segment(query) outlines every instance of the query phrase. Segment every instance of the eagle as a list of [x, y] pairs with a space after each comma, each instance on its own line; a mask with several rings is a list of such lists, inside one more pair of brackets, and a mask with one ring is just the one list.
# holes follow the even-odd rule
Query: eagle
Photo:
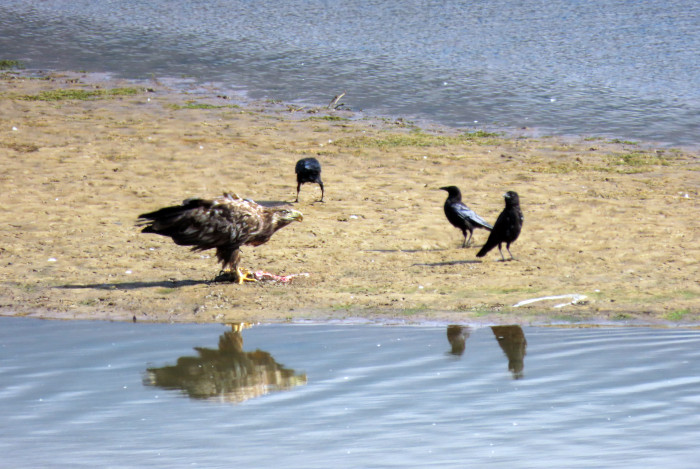
[[199, 198], [190, 198], [183, 201], [181, 205], [167, 207], [138, 216], [137, 226], [142, 227], [141, 233], [153, 233], [171, 238], [177, 245], [192, 246], [192, 251], [203, 251], [215, 248], [217, 259], [222, 263], [223, 277], [240, 284], [246, 281], [255, 281], [250, 272], [244, 271], [239, 267], [240, 247], [244, 245], [258, 246], [267, 242], [275, 232], [295, 221], [302, 221], [303, 215], [299, 211], [276, 207], [266, 207], [248, 199], [242, 199], [237, 194], [224, 193], [224, 195], [210, 200]]

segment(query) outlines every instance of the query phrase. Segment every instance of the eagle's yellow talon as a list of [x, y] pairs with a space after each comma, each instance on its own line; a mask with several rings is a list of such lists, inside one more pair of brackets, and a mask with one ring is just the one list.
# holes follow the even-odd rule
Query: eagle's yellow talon
[[242, 284], [246, 282], [257, 282], [257, 280], [249, 270], [245, 269], [237, 268], [236, 275], [238, 284]]

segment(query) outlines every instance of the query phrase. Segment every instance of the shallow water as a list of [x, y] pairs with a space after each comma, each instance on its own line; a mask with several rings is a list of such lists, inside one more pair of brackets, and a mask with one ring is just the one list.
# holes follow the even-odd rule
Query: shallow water
[[257, 467], [341, 468], [372, 467], [639, 467], [696, 468], [700, 433], [700, 330], [627, 328], [568, 329], [521, 327], [450, 329], [451, 345], [445, 326], [303, 325], [265, 325], [237, 332], [224, 325], [168, 325], [0, 318], [0, 452], [4, 467]]
[[530, 1], [494, 0], [425, 2], [413, 0], [404, 2], [317, 0], [266, 1], [214, 0], [200, 3], [187, 0], [126, 0], [118, 2], [97, 2], [86, 0], [0, 0], [0, 57], [24, 60], [29, 67], [105, 72], [126, 78], [163, 77], [190, 77], [196, 82], [214, 82], [225, 91], [300, 103], [327, 104], [336, 94], [346, 90], [345, 105], [376, 114], [422, 119], [459, 127], [481, 126], [514, 129], [529, 127], [528, 132], [579, 135], [592, 134], [697, 147], [700, 124], [700, 3], [692, 0], [644, 1], [570, 0]]

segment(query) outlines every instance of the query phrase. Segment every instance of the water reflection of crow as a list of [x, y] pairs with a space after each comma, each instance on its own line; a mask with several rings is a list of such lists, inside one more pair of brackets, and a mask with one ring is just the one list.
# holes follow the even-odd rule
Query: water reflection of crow
[[242, 351], [243, 341], [240, 326], [236, 325], [229, 331], [220, 336], [218, 350], [196, 347], [197, 357], [179, 357], [176, 365], [148, 369], [145, 384], [163, 388], [183, 391], [192, 398], [205, 399], [217, 399], [229, 402], [240, 402], [278, 390], [287, 390], [295, 386], [306, 384], [307, 379], [305, 374], [296, 374], [295, 370], [285, 368], [276, 362], [269, 353], [259, 350], [248, 352]]
[[509, 325], [507, 326], [493, 326], [492, 330], [501, 348], [507, 357], [509, 370], [512, 374], [514, 379], [519, 379], [523, 377], [524, 363], [524, 358], [526, 354], [526, 350], [527, 342], [525, 338], [524, 333], [521, 327], [517, 325]]
[[465, 350], [466, 340], [470, 336], [470, 331], [468, 327], [457, 325], [449, 325], [447, 328], [447, 338], [451, 346], [450, 354], [458, 356], [462, 356]]

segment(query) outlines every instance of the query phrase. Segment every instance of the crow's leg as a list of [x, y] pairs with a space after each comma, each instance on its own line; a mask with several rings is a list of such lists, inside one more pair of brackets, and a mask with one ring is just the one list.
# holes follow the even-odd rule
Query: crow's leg
[[469, 238], [470, 239], [466, 240], [466, 247], [470, 246], [471, 245], [472, 235], [473, 237], [473, 232], [471, 231], [469, 231]]
[[498, 244], [499, 250], [499, 254], [500, 252], [502, 259], [500, 260], [505, 261], [504, 254], [503, 256], [502, 249], [502, 243], [500, 243]]

